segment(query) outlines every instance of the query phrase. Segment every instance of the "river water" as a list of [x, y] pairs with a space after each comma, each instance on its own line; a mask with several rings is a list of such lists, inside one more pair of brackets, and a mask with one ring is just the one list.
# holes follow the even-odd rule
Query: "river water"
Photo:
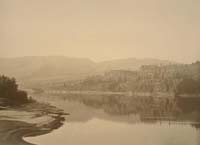
[[[105, 101], [105, 98], [100, 97], [100, 98], [91, 99], [91, 97], [87, 97], [87, 99], [79, 99], [82, 97], [72, 96], [69, 97], [65, 96], [43, 96], [35, 98], [41, 102], [47, 102], [60, 108], [71, 115], [66, 116], [64, 125], [60, 128], [48, 134], [34, 137], [28, 137], [24, 139], [31, 143], [38, 145], [200, 145], [200, 134], [199, 125], [197, 120], [190, 118], [199, 118], [194, 112], [181, 115], [180, 119], [170, 119], [172, 116], [167, 119], [142, 119], [141, 114], [148, 114], [148, 110], [144, 113], [136, 113], [131, 104], [126, 107], [122, 107], [126, 109], [123, 109], [118, 106], [122, 106], [123, 102], [119, 103], [112, 99], [110, 101]], [[169, 114], [167, 111], [162, 114]], [[125, 104], [129, 104], [126, 101]], [[121, 98], [116, 98], [119, 100]]]

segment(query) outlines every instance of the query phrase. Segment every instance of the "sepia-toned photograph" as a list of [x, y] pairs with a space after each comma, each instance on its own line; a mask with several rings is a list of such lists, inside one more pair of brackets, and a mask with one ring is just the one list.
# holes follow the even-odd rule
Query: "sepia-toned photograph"
[[200, 145], [200, 0], [0, 0], [0, 145]]

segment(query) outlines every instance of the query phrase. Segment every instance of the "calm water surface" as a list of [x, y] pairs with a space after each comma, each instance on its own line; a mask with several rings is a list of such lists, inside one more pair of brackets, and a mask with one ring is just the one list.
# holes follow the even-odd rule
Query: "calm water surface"
[[[157, 120], [145, 121], [141, 120], [141, 117], [136, 113], [123, 114], [124, 112], [119, 114], [119, 110], [113, 109], [113, 104], [110, 104], [110, 109], [106, 104], [102, 104], [104, 109], [98, 105], [87, 105], [90, 103], [83, 101], [71, 99], [64, 97], [56, 96], [46, 97], [37, 97], [38, 101], [48, 102], [70, 113], [70, 115], [66, 117], [66, 121], [62, 127], [48, 134], [40, 136], [34, 137], [29, 137], [25, 138], [25, 140], [34, 144], [39, 145], [105, 145], [200, 145], [200, 131], [196, 122], [192, 125], [189, 120], [180, 122], [180, 121], [169, 120], [161, 121]], [[106, 111], [111, 110], [113, 111]]]

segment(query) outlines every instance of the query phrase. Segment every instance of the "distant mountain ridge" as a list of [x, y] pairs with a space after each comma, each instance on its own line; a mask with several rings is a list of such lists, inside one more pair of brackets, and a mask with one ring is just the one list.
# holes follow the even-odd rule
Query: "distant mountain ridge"
[[172, 62], [167, 60], [162, 60], [150, 58], [139, 59], [135, 58], [127, 58], [123, 59], [117, 59], [108, 61], [104, 61], [97, 64], [99, 71], [101, 70], [105, 72], [105, 71], [116, 70], [138, 70], [141, 66], [146, 65], [164, 65], [173, 64], [176, 62]]
[[152, 59], [140, 59], [132, 58], [122, 59], [118, 59], [109, 61], [97, 62], [99, 63], [94, 62], [89, 59], [85, 58], [73, 58], [62, 56], [26, 56], [28, 57], [8, 58], [0, 58], [0, 74], [2, 74], [10, 76], [15, 77], [20, 80], [25, 81], [56, 80], [61, 80], [63, 79], [68, 80], [79, 79], [92, 74], [101, 73], [105, 72], [105, 71], [122, 69], [127, 70], [135, 70], [139, 69], [142, 65], [164, 65], [174, 63], [169, 61], [164, 60]]

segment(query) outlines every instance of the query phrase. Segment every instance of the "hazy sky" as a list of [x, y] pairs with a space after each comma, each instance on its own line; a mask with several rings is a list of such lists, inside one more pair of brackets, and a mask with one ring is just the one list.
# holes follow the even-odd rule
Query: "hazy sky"
[[87, 57], [97, 61], [102, 60], [118, 58], [135, 57], [148, 57], [173, 60], [183, 62], [191, 62], [196, 60], [200, 60], [200, 0], [0, 0], [0, 56], [16, 56], [39, 55], [63, 55], [73, 57]]

